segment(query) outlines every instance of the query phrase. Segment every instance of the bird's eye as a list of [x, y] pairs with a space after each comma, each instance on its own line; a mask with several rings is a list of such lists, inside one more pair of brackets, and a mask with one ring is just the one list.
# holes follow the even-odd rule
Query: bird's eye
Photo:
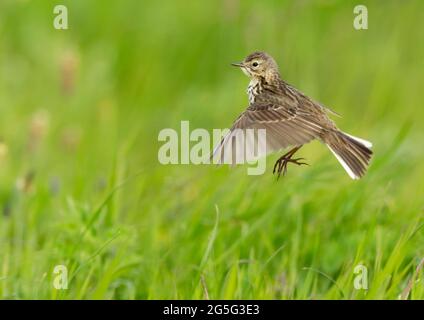
[[252, 63], [253, 68], [254, 67], [257, 67], [259, 65], [258, 62], [257, 63], [256, 61]]

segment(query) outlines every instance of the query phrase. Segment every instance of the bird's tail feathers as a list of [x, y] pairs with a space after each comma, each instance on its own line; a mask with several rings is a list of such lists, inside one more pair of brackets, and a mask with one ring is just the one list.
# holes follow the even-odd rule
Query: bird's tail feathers
[[323, 140], [352, 179], [359, 179], [364, 175], [366, 171], [372, 156], [372, 150], [371, 152], [372, 143], [363, 139], [355, 137], [340, 131], [333, 131], [325, 136]]

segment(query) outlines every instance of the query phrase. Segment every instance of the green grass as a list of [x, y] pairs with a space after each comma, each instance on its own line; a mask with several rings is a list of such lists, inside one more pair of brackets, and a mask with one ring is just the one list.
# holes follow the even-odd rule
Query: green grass
[[[362, 1], [369, 9], [369, 30], [357, 31], [352, 28], [354, 1], [193, 1], [181, 3], [174, 1], [61, 1], [68, 6], [70, 30], [59, 31], [52, 28], [54, 1], [24, 1], [4, 0], [0, 3], [0, 297], [4, 299], [204, 299], [206, 289], [211, 299], [377, 299], [424, 299], [423, 273], [420, 262], [424, 257], [423, 200], [424, 185], [422, 107], [424, 43], [422, 39], [424, 2], [420, 1]], [[289, 168], [289, 175], [278, 181], [270, 173], [278, 154], [269, 157], [265, 176], [247, 176], [245, 167], [235, 168], [187, 165], [163, 166], [157, 162], [158, 134], [162, 128], [179, 128], [180, 120], [189, 120], [191, 128], [226, 128], [247, 105], [247, 77], [228, 66], [257, 48], [275, 55], [285, 79], [306, 93], [344, 116], [335, 120], [344, 131], [373, 141], [375, 154], [369, 173], [361, 180], [352, 182], [325, 146], [315, 141], [299, 151], [312, 166]], [[55, 265], [67, 265], [69, 282], [67, 291], [53, 288]], [[361, 263], [368, 268], [368, 290], [354, 289], [354, 268]]]

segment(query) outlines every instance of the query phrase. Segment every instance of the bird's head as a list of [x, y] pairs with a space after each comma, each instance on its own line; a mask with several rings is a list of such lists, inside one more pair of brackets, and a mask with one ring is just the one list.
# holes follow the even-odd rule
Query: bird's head
[[246, 57], [242, 62], [236, 63], [232, 63], [233, 66], [240, 67], [244, 73], [252, 79], [257, 79], [261, 78], [268, 81], [274, 79], [275, 77], [279, 77], [279, 73], [278, 66], [274, 59], [271, 56], [264, 52], [254, 52]]

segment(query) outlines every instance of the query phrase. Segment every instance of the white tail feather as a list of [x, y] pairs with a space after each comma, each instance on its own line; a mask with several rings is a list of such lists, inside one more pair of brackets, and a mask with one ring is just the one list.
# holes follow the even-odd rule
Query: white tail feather
[[371, 147], [372, 149], [373, 144], [369, 141], [353, 136], [346, 133], [343, 133], [348, 136], [354, 140], [362, 144], [366, 147], [370, 149]]
[[345, 170], [352, 179], [356, 180], [360, 178], [360, 177], [356, 175], [338, 154], [327, 144], [327, 146], [334, 155]]

